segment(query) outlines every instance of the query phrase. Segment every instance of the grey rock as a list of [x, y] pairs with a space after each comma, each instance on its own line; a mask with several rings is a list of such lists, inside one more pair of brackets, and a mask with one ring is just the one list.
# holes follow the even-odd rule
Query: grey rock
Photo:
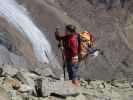
[[24, 93], [28, 93], [32, 94], [33, 90], [33, 87], [30, 86], [25, 84], [21, 84], [19, 91], [19, 92]]
[[47, 64], [38, 64], [38, 65], [30, 67], [29, 70], [35, 73], [40, 75], [41, 76], [46, 76], [44, 77], [49, 76], [53, 76], [54, 78], [55, 75], [52, 70], [51, 65]]
[[3, 74], [8, 74], [10, 76], [14, 76], [17, 72], [18, 74], [18, 70], [19, 69], [15, 68], [15, 66], [9, 65], [3, 65], [5, 66], [0, 66], [0, 67], [3, 71]]
[[57, 95], [55, 94], [66, 97], [67, 96], [74, 96], [79, 95], [80, 91], [79, 92], [79, 88], [78, 88], [71, 83], [72, 82], [67, 81], [63, 81], [53, 80], [45, 78], [45, 79], [42, 80], [42, 94], [43, 96], [47, 96], [51, 95], [52, 92], [53, 94]]
[[1, 66], [3, 64], [12, 64], [10, 57], [10, 53], [8, 51], [4, 46], [0, 45], [0, 56], [1, 54], [0, 58], [0, 62]]
[[21, 86], [19, 91], [22, 92], [23, 92], [34, 93], [32, 92], [36, 93], [35, 90], [35, 84], [34, 80], [35, 80], [39, 77], [37, 75], [32, 73], [26, 72], [20, 72], [15, 75], [15, 76], [18, 80], [22, 82]]
[[[88, 98], [86, 99], [84, 95], [81, 94], [76, 97], [69, 97], [65, 100], [88, 100]], [[91, 98], [90, 100], [92, 100]]]
[[35, 74], [28, 72], [19, 72], [14, 76], [24, 84], [30, 85], [35, 82], [33, 81], [38, 78], [38, 77], [40, 77]]
[[126, 81], [122, 80], [124, 81], [121, 81], [116, 80], [112, 82], [111, 85], [119, 88], [131, 88], [131, 86], [129, 82], [125, 80]]

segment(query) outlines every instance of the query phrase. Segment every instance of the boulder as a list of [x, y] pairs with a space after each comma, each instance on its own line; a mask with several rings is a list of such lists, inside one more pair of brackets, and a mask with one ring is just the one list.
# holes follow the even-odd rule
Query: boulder
[[20, 88], [21, 82], [15, 79], [10, 77], [11, 76], [9, 76], [5, 77], [2, 81], [2, 84], [5, 90], [9, 91], [9, 90], [13, 89], [18, 90]]
[[22, 93], [28, 93], [32, 94], [33, 90], [33, 88], [28, 85], [24, 84], [21, 84], [20, 89], [18, 91]]
[[56, 80], [46, 78], [44, 79], [41, 80], [41, 79], [36, 80], [36, 84], [35, 82], [36, 86], [37, 90], [38, 88], [38, 93], [39, 91], [41, 95], [45, 97], [46, 96], [52, 95], [57, 96], [64, 98], [68, 96], [75, 96], [79, 95], [80, 91], [79, 93], [79, 88], [78, 88], [72, 84], [72, 83], [68, 81], [64, 81]]
[[20, 87], [19, 92], [23, 92], [21, 93], [25, 92], [32, 93], [32, 92], [36, 93], [35, 90], [35, 84], [34, 80], [35, 80], [39, 77], [37, 75], [29, 72], [20, 72], [16, 74], [15, 77], [16, 78], [22, 83]]
[[30, 67], [29, 69], [30, 71], [42, 76], [46, 76], [44, 77], [49, 76], [55, 76], [55, 75], [52, 70], [52, 66], [48, 64], [38, 64], [38, 65]]
[[14, 76], [17, 72], [18, 74], [18, 69], [11, 65], [3, 65], [2, 67], [1, 65], [1, 69], [2, 69], [4, 74], [6, 75], [7, 74], [10, 76]]

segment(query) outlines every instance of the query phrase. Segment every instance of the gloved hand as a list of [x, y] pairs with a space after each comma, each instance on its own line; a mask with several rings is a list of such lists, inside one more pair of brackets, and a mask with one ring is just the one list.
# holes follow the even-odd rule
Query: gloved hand
[[77, 64], [78, 62], [78, 56], [74, 56], [73, 58], [72, 56], [72, 62], [73, 64]]

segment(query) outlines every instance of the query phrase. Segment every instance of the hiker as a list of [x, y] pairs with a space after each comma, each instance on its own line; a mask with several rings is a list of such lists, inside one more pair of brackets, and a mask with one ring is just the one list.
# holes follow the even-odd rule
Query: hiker
[[[64, 48], [63, 49], [63, 57], [65, 65], [66, 65], [69, 77], [69, 81], [70, 79], [74, 85], [79, 86], [80, 86], [80, 84], [78, 72], [79, 67], [78, 62], [78, 43], [77, 36], [76, 27], [73, 25], [66, 25], [65, 29], [65, 33], [64, 36], [60, 36], [59, 34], [60, 34], [57, 27], [57, 30], [56, 28], [55, 36], [57, 40], [61, 43], [62, 42]], [[60, 44], [59, 46], [61, 46]]]

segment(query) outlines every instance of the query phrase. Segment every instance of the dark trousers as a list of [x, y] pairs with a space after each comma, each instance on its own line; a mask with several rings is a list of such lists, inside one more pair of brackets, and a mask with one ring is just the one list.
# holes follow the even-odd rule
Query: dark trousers
[[121, 6], [123, 9], [126, 1], [127, 0], [120, 0]]
[[107, 7], [107, 9], [111, 9], [113, 5], [114, 1], [115, 0], [108, 0]]
[[97, 0], [96, 5], [97, 7], [99, 3], [104, 4], [107, 6], [107, 10], [111, 9], [113, 4], [114, 0]]
[[78, 64], [74, 64], [70, 61], [65, 62], [67, 63], [66, 66], [67, 64], [67, 68], [69, 79], [70, 80], [79, 80], [79, 73], [78, 75], [79, 65]]

